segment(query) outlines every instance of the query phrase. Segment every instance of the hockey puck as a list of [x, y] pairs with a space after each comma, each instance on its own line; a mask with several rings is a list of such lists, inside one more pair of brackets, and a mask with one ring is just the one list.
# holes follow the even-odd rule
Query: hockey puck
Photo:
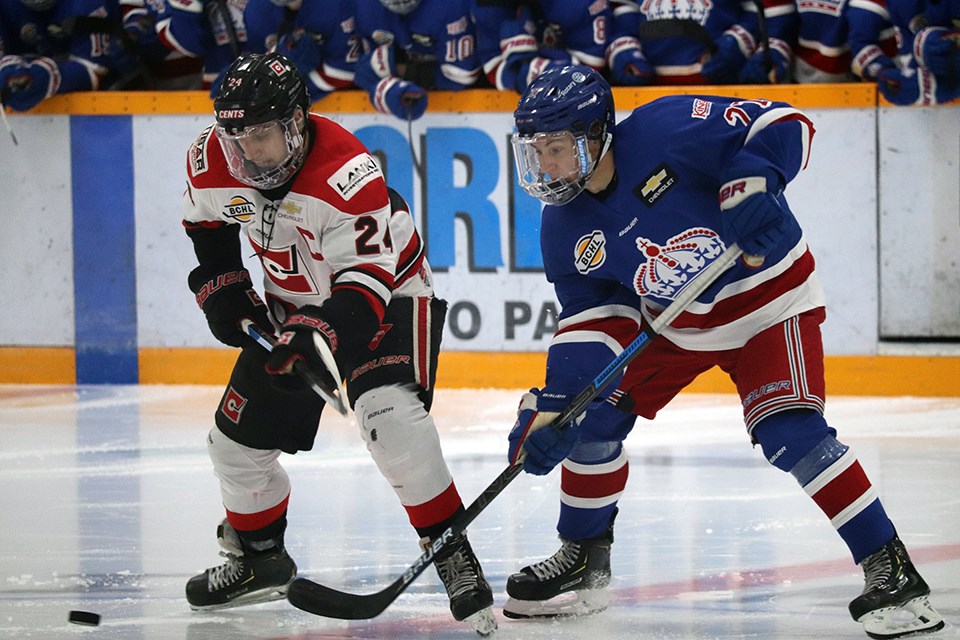
[[85, 611], [71, 610], [69, 613], [68, 620], [70, 623], [87, 626], [99, 626], [101, 617], [99, 614]]

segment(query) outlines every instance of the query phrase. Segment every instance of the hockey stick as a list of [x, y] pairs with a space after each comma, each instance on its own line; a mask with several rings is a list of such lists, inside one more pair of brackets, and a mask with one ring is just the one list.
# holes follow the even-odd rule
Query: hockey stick
[[[522, 463], [516, 463], [507, 467], [470, 505], [455, 523], [433, 542], [431, 546], [388, 587], [375, 593], [362, 595], [345, 593], [303, 578], [296, 578], [288, 588], [287, 598], [295, 607], [316, 615], [342, 619], [367, 619], [375, 617], [384, 611], [433, 560], [452, 538], [464, 530], [503, 490], [522, 470]], [[555, 428], [566, 428], [631, 361], [671, 322], [683, 311], [741, 256], [742, 250], [734, 243], [690, 282], [650, 325], [640, 332], [630, 344], [577, 395], [549, 426]]]
[[0, 93], [0, 120], [1, 118], [15, 146], [19, 146], [18, 140], [7, 118], [5, 100], [3, 99], [6, 94], [6, 88]]
[[[334, 408], [339, 413], [344, 416], [348, 416], [348, 409], [345, 401], [346, 393], [341, 381], [335, 388], [309, 369], [301, 360], [296, 360], [293, 366], [294, 371], [303, 378], [310, 386], [326, 403]], [[242, 329], [267, 351], [272, 351], [277, 341], [271, 336], [262, 332], [253, 322], [245, 318], [240, 321]], [[336, 380], [339, 375], [331, 353], [327, 349], [327, 354], [320, 353], [326, 364]]]
[[766, 74], [771, 84], [776, 84], [776, 77], [770, 78], [771, 72], [773, 71], [774, 65], [770, 48], [769, 36], [767, 28], [766, 17], [764, 7], [764, 0], [755, 0], [755, 4], [758, 12], [758, 31], [760, 39], [760, 45], [763, 49], [764, 65]]

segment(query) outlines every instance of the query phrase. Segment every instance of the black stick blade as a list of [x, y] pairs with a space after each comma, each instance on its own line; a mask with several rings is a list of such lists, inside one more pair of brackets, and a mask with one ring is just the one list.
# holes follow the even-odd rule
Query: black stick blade
[[288, 587], [287, 598], [290, 603], [297, 608], [312, 614], [325, 617], [348, 620], [361, 620], [375, 617], [384, 611], [406, 585], [406, 582], [399, 581], [384, 590], [373, 594], [359, 595], [346, 593], [332, 589], [304, 578], [297, 578]]

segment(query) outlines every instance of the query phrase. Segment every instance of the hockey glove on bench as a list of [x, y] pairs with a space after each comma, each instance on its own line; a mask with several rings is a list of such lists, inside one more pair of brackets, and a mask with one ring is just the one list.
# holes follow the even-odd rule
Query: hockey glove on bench
[[196, 267], [188, 276], [189, 287], [195, 294], [197, 303], [205, 315], [212, 334], [222, 343], [235, 347], [243, 347], [254, 343], [253, 339], [244, 332], [240, 325], [240, 320], [248, 319], [264, 332], [273, 334], [273, 325], [268, 314], [266, 306], [253, 287], [249, 272], [243, 268], [213, 275], [202, 267]]
[[583, 415], [577, 417], [573, 423], [563, 428], [550, 426], [570, 401], [566, 395], [561, 396], [546, 394], [538, 388], [533, 388], [523, 395], [517, 413], [518, 417], [508, 437], [509, 447], [508, 458], [511, 465], [521, 461], [525, 472], [537, 475], [546, 475], [557, 465], [570, 455], [580, 438], [580, 432], [577, 426], [583, 419]]

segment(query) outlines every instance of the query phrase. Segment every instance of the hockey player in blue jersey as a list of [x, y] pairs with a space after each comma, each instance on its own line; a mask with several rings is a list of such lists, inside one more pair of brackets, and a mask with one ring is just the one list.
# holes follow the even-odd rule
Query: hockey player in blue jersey
[[355, 67], [361, 53], [361, 41], [356, 31], [355, 0], [332, 0], [327, 2], [306, 2], [298, 10], [290, 32], [281, 35], [277, 50], [291, 60], [305, 78], [311, 102], [316, 102], [335, 90], [353, 86]]
[[156, 29], [160, 39], [167, 48], [185, 56], [202, 59], [202, 88], [210, 90], [211, 98], [216, 97], [222, 76], [236, 57], [243, 53], [264, 53], [276, 46], [279, 34], [286, 20], [293, 20], [288, 14], [300, 5], [301, 0], [244, 0], [236, 2], [221, 0], [166, 0], [157, 18]]
[[103, 89], [137, 72], [137, 60], [133, 52], [124, 48], [113, 28], [121, 29], [120, 7], [117, 0], [0, 0], [0, 103], [18, 111], [28, 111], [45, 99], [62, 93]]
[[926, 106], [956, 101], [960, 96], [960, 0], [933, 1], [923, 0], [888, 0], [887, 4], [892, 21], [898, 30], [900, 46], [897, 66], [884, 69], [877, 78], [879, 89], [886, 99], [895, 104]]
[[[545, 70], [573, 64], [583, 64], [599, 70], [605, 66], [612, 23], [612, 12], [607, 0], [471, 0], [477, 27], [478, 51], [485, 76], [491, 86], [522, 93], [532, 80]], [[642, 74], [649, 71], [640, 58], [635, 57], [625, 51], [617, 58], [615, 69], [621, 79], [628, 75], [627, 65], [633, 62], [637, 72]]]
[[[623, 442], [640, 416], [649, 420], [701, 373], [717, 365], [731, 376], [741, 397], [746, 432], [772, 465], [791, 474], [827, 516], [865, 574], [865, 589], [848, 605], [851, 614], [873, 638], [885, 638], [938, 629], [945, 623], [928, 602], [929, 589], [918, 573], [854, 451], [836, 439], [836, 431], [824, 420], [824, 374], [820, 325], [825, 316], [823, 295], [803, 233], [783, 194], [784, 187], [806, 165], [814, 129], [806, 115], [782, 102], [691, 95], [666, 97], [640, 107], [615, 126], [612, 91], [601, 76], [587, 67], [575, 66], [544, 72], [524, 93], [515, 114], [514, 150], [521, 188], [543, 201], [541, 240], [546, 277], [553, 283], [561, 308], [558, 329], [548, 350], [545, 387], [524, 394], [509, 441], [509, 456], [532, 474], [545, 474], [561, 464], [560, 551], [508, 577], [505, 614], [512, 618], [595, 612], [606, 607], [614, 516], [629, 473]], [[670, 324], [569, 429], [548, 427], [561, 411], [692, 279], [734, 242], [756, 259], [736, 263]]]
[[416, 120], [422, 116], [428, 105], [427, 91], [432, 89], [457, 91], [472, 86], [479, 77], [480, 67], [477, 55], [475, 29], [468, 0], [356, 0], [357, 29], [363, 40], [364, 54], [356, 66], [355, 84], [368, 92], [372, 104], [379, 112], [406, 120]]

